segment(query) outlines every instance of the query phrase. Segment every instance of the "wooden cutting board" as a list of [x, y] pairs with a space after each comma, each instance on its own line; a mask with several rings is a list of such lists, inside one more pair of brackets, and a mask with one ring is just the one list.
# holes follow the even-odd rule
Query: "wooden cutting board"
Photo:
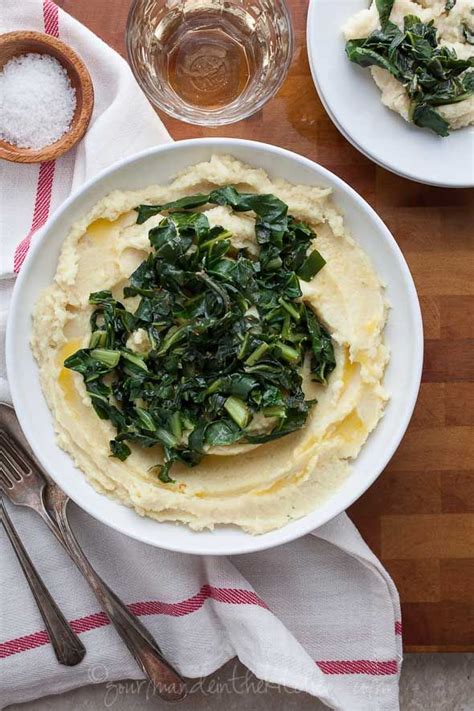
[[[349, 511], [362, 535], [393, 576], [402, 600], [405, 651], [474, 651], [474, 191], [438, 189], [410, 182], [381, 169], [353, 148], [333, 126], [318, 98], [311, 79], [305, 48], [306, 0], [289, 0], [296, 33], [296, 50], [289, 77], [277, 96], [252, 118], [219, 130], [195, 127], [161, 116], [174, 139], [208, 136], [231, 136], [267, 141], [307, 156], [342, 177], [375, 208], [397, 239], [412, 271], [421, 301], [426, 338], [423, 380], [416, 412], [407, 433], [394, 458], [373, 487]], [[59, 0], [58, 4], [124, 55], [124, 28], [130, 0]], [[474, 153], [464, 159], [474, 161]]]

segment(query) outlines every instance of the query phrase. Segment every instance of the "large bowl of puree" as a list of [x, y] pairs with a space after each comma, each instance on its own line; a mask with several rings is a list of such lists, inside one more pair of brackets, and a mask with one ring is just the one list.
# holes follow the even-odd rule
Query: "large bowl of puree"
[[69, 198], [48, 223], [40, 240], [34, 242], [15, 286], [7, 332], [7, 367], [15, 409], [24, 433], [42, 466], [76, 503], [95, 518], [130, 537], [163, 548], [193, 554], [237, 554], [265, 549], [293, 540], [322, 525], [351, 505], [378, 477], [398, 447], [412, 415], [420, 383], [423, 348], [422, 324], [417, 294], [407, 265], [392, 235], [374, 211], [350, 186], [322, 167], [297, 154], [262, 143], [233, 139], [196, 139], [151, 149], [107, 169]]

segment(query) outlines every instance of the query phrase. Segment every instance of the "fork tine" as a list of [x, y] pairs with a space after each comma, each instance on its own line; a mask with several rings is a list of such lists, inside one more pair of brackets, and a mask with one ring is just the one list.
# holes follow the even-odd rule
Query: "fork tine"
[[20, 482], [22, 478], [18, 471], [18, 465], [15, 461], [0, 434], [0, 470], [10, 482], [13, 487], [15, 481]]
[[0, 451], [7, 460], [11, 470], [10, 473], [19, 481], [31, 471], [31, 467], [23, 455], [23, 452], [19, 451], [15, 444], [14, 439], [4, 431], [0, 429]]
[[0, 479], [4, 484], [10, 488], [13, 487], [14, 483], [12, 475], [10, 470], [8, 457], [1, 444], [0, 445]]
[[9, 494], [9, 490], [13, 489], [13, 485], [12, 483], [8, 478], [7, 474], [3, 469], [1, 470], [0, 471], [0, 489], [4, 494], [8, 496]]
[[43, 509], [43, 492], [47, 483], [39, 468], [35, 465], [28, 452], [17, 440], [14, 434], [0, 427], [0, 479], [1, 489], [8, 498], [17, 505], [30, 506], [41, 514]]
[[37, 484], [40, 486], [47, 484], [47, 480], [39, 468], [31, 458], [29, 454], [17, 440], [15, 435], [4, 430], [0, 429], [0, 465], [2, 456], [7, 460], [6, 465], [8, 470], [9, 478], [14, 480], [12, 486], [15, 480], [21, 482], [24, 478], [29, 477], [36, 480]]
[[0, 470], [10, 488], [10, 497], [16, 503], [24, 505], [24, 499], [31, 499], [33, 489], [39, 502], [43, 497], [43, 491], [48, 485], [48, 480], [39, 466], [35, 463], [27, 449], [23, 446], [14, 433], [0, 429]]

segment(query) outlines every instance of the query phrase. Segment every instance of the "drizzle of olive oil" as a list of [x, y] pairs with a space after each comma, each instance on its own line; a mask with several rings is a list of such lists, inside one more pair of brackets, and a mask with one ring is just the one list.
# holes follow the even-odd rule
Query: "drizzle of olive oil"
[[66, 342], [61, 349], [58, 356], [58, 365], [60, 368], [58, 379], [59, 384], [65, 395], [66, 399], [71, 400], [74, 396], [74, 372], [64, 367], [64, 362], [66, 359], [80, 348], [80, 339], [74, 339], [74, 340]]
[[112, 232], [111, 227], [114, 223], [110, 221], [103, 218], [99, 218], [89, 225], [86, 233], [88, 237], [94, 240], [101, 241], [106, 240], [110, 238]]

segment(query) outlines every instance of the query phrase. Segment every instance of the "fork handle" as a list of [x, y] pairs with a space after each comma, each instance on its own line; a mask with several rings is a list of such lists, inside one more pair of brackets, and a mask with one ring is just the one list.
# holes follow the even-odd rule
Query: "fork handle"
[[67, 516], [67, 500], [61, 506], [55, 506], [55, 519], [65, 541], [68, 552], [90, 585], [102, 607], [119, 634], [145, 675], [152, 683], [161, 697], [170, 701], [180, 701], [186, 696], [186, 689], [185, 682], [164, 658], [161, 651], [150, 635], [144, 632], [135, 617], [116, 595], [112, 593], [95, 571], [84, 554], [70, 526]]
[[46, 627], [56, 656], [60, 664], [67, 666], [74, 666], [81, 662], [85, 655], [86, 651], [84, 646], [72, 629], [53, 599], [40, 576], [36, 570], [13, 525], [2, 501], [0, 505], [1, 518], [3, 525], [22, 568]]

